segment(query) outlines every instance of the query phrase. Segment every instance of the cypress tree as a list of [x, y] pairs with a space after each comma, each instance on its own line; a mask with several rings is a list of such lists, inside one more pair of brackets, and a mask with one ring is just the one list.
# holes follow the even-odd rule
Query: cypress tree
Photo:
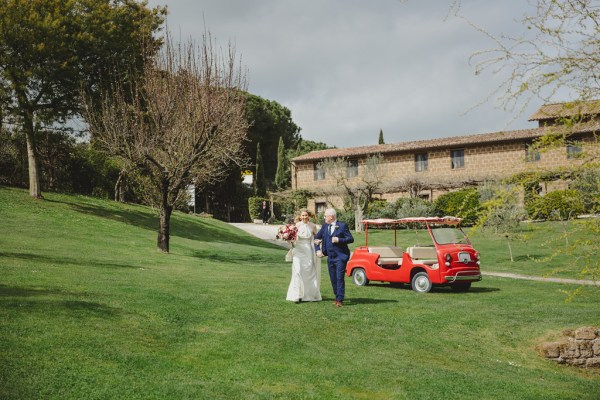
[[286, 171], [286, 161], [284, 145], [283, 139], [280, 135], [277, 154], [277, 168], [275, 178], [275, 183], [278, 189], [282, 189], [287, 186]]
[[381, 144], [385, 144], [384, 142], [382, 129], [380, 129], [379, 138], [379, 139], [378, 143]]
[[264, 170], [263, 160], [260, 147], [260, 143], [258, 143], [257, 146], [255, 172], [254, 187], [255, 195], [262, 196], [266, 195], [266, 186]]

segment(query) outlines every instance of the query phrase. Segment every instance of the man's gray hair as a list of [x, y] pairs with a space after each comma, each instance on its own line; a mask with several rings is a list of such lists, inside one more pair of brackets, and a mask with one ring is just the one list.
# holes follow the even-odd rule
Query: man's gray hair
[[335, 209], [331, 208], [329, 208], [325, 210], [324, 215], [329, 215], [335, 217], [336, 217], [336, 213]]

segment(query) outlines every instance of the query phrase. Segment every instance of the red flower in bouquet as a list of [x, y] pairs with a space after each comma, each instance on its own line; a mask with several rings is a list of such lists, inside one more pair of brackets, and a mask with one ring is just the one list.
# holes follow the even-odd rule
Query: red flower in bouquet
[[297, 234], [297, 227], [294, 225], [286, 225], [281, 227], [280, 227], [276, 235], [276, 239], [283, 240], [288, 242], [292, 242], [296, 240]]

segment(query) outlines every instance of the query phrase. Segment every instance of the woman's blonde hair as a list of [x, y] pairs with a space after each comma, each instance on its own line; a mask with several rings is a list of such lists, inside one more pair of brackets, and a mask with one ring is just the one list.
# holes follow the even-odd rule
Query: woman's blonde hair
[[300, 221], [300, 217], [303, 212], [306, 212], [308, 214], [309, 218], [313, 218], [314, 216], [310, 211], [304, 208], [303, 208], [299, 210], [296, 217], [296, 221]]

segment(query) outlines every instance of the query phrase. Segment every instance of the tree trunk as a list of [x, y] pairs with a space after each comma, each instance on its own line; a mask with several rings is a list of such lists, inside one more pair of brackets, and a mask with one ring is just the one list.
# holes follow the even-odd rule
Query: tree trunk
[[114, 198], [115, 202], [123, 202], [125, 201], [124, 194], [124, 185], [125, 171], [121, 170], [119, 174], [118, 178], [115, 184], [114, 193]]
[[167, 192], [168, 185], [163, 183], [162, 194], [162, 203], [160, 209], [159, 228], [157, 242], [157, 251], [169, 253], [170, 227], [170, 219], [173, 208], [173, 206], [168, 203], [168, 190]]
[[40, 199], [42, 198], [37, 154], [36, 148], [33, 122], [31, 114], [24, 115], [24, 125], [26, 136], [28, 162], [29, 180], [29, 187], [30, 195], [35, 198]]
[[361, 208], [359, 200], [356, 201], [355, 210], [355, 231], [358, 232], [362, 232], [362, 225], [363, 215], [364, 217], [363, 209]]

